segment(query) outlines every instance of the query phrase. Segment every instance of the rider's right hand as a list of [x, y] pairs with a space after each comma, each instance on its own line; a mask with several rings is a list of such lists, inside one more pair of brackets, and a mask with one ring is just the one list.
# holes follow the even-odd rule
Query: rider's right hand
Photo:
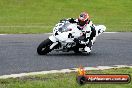
[[74, 18], [70, 18], [69, 21], [71, 23], [77, 23]]

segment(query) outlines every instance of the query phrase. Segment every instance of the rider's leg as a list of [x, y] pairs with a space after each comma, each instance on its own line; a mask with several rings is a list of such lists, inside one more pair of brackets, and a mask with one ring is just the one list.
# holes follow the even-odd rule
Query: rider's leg
[[96, 37], [96, 31], [94, 27], [92, 30], [92, 32], [90, 36], [88, 44], [87, 43], [84, 49], [87, 53], [90, 53], [93, 45], [95, 43]]
[[85, 47], [85, 49], [84, 47], [85, 52], [90, 53], [92, 48], [92, 47], [91, 43], [88, 43]]

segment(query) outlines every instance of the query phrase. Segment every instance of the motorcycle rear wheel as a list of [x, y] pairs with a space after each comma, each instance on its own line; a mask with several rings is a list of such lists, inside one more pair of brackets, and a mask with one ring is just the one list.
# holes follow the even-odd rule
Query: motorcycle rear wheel
[[78, 49], [77, 47], [73, 49], [74, 53], [81, 53], [83, 52], [79, 51], [79, 47]]

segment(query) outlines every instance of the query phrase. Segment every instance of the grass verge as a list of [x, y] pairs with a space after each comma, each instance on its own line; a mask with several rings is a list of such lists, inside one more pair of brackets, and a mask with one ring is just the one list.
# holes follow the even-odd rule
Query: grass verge
[[[0, 33], [14, 33], [12, 34], [19, 33], [39, 33], [52, 32], [52, 28], [60, 19], [65, 18], [71, 18], [69, 17], [77, 18], [80, 13], [80, 12], [85, 11], [89, 12], [89, 14], [93, 23], [98, 24], [102, 24], [106, 25], [107, 29], [107, 31], [128, 32], [132, 32], [132, 4], [132, 0], [39, 0], [39, 3], [38, 0], [0, 0], [0, 9], [1, 7], [0, 14]], [[38, 26], [39, 27], [34, 27], [34, 26]], [[49, 26], [51, 27], [46, 27]]]
[[[76, 83], [76, 79], [77, 73], [75, 72], [71, 72], [73, 73], [64, 73], [54, 74], [38, 75], [24, 77], [16, 78], [0, 79], [0, 88], [81, 88], [79, 87], [84, 88], [131, 88], [132, 82], [131, 82], [128, 84], [88, 84], [81, 86], [80, 85]], [[86, 72], [89, 74], [130, 74], [131, 78], [132, 76], [132, 68], [128, 68], [128, 67], [126, 68], [120, 68], [105, 70], [92, 70]]]

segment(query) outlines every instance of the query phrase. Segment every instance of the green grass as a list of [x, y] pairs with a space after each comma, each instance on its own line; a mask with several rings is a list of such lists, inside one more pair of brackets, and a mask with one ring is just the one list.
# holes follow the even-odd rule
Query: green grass
[[[131, 82], [128, 84], [88, 84], [80, 86], [81, 85], [77, 84], [76, 79], [77, 73], [73, 72], [71, 73], [66, 73], [52, 74], [40, 75], [30, 76], [18, 78], [2, 79], [0, 79], [0, 88], [131, 88], [132, 82]], [[118, 68], [120, 69], [116, 69], [102, 70], [104, 71], [100, 70], [93, 70], [86, 72], [89, 74], [130, 74], [132, 78], [132, 68]]]
[[[92, 21], [96, 24], [102, 24], [106, 25], [107, 29], [107, 31], [129, 32], [132, 32], [132, 0], [38, 0], [0, 0], [0, 33], [39, 33], [52, 32], [52, 28], [60, 19], [65, 18], [71, 18], [69, 17], [77, 18], [80, 13], [80, 12], [85, 11], [89, 12]], [[22, 27], [15, 27], [16, 26], [24, 26]], [[32, 27], [33, 26], [39, 26], [37, 27]], [[4, 26], [9, 26], [7, 27], [2, 27]], [[14, 27], [10, 27], [10, 26], [14, 26]], [[29, 26], [31, 27], [27, 27], [28, 26]]]

